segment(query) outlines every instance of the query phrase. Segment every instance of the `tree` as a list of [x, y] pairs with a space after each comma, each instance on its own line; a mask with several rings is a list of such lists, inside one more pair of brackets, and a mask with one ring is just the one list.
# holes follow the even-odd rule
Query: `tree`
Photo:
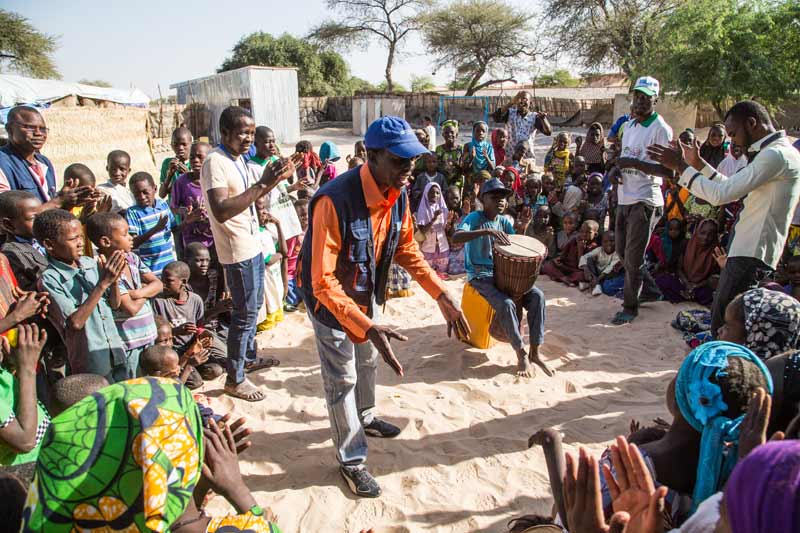
[[78, 83], [88, 85], [107, 88], [111, 88], [112, 84], [104, 80], [98, 79], [94, 80], [86, 79], [85, 78], [78, 81]]
[[395, 91], [392, 69], [401, 44], [411, 33], [419, 29], [418, 12], [431, 5], [431, 0], [327, 0], [327, 5], [330, 11], [338, 14], [338, 19], [325, 21], [310, 32], [309, 37], [321, 45], [338, 47], [345, 50], [353, 46], [365, 47], [371, 42], [377, 40], [387, 47], [387, 58], [385, 70], [386, 92]]
[[285, 34], [277, 38], [265, 32], [256, 32], [244, 37], [234, 46], [231, 56], [225, 59], [218, 72], [222, 72], [251, 65], [282, 67], [297, 67], [298, 83], [300, 96], [353, 95], [353, 85], [348, 65], [338, 53], [331, 51], [321, 51], [311, 42]]
[[60, 76], [51, 57], [58, 45], [56, 37], [39, 32], [29, 23], [27, 19], [13, 12], [0, 9], [0, 72], [3, 64], [7, 64], [9, 70], [37, 78], [52, 79], [60, 79]]
[[537, 77], [536, 80], [537, 85], [541, 87], [577, 87], [580, 83], [580, 79], [573, 77], [569, 71], [565, 69], [557, 69], [551, 73], [543, 74]]
[[549, 23], [550, 28], [547, 32], [552, 44], [548, 55], [554, 56], [568, 49], [569, 55], [580, 64], [591, 71], [607, 67], [618, 67], [631, 79], [646, 73], [647, 61], [653, 49], [664, 44], [655, 37], [668, 15], [685, 0], [546, 0], [544, 17]]
[[458, 0], [453, 3], [430, 12], [422, 17], [424, 39], [432, 54], [436, 56], [435, 68], [455, 68], [456, 79], [467, 79], [466, 95], [472, 95], [479, 90], [494, 84], [514, 80], [514, 73], [528, 69], [530, 62], [537, 53], [537, 44], [533, 37], [531, 24], [532, 16], [500, 0]]
[[391, 90], [388, 89], [388, 84], [386, 80], [384, 80], [375, 87], [378, 92], [383, 92], [404, 93], [408, 92], [408, 89], [400, 83], [393, 83], [393, 89]]
[[697, 103], [710, 102], [722, 120], [729, 103], [744, 99], [755, 98], [773, 109], [788, 97], [800, 91], [797, 74], [800, 70], [800, 5], [794, 0], [769, 1], [757, 0], [693, 0], [682, 5], [671, 14], [657, 36], [662, 45], [657, 54], [652, 54], [650, 60], [655, 74], [667, 89], [677, 91], [682, 98]]
[[422, 75], [411, 75], [411, 92], [428, 92], [432, 91], [435, 87], [434, 81], [431, 77]]

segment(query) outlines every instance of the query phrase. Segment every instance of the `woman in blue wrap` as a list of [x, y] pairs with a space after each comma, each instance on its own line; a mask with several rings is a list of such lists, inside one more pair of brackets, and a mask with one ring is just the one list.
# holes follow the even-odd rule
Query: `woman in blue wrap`
[[[669, 487], [665, 510], [674, 528], [683, 523], [705, 499], [721, 489], [735, 466], [738, 456], [739, 428], [752, 395], [759, 386], [772, 395], [773, 385], [769, 373], [759, 358], [750, 350], [740, 345], [721, 341], [714, 341], [699, 346], [688, 355], [682, 364], [676, 378], [670, 383], [667, 393], [667, 403], [674, 420], [664, 436], [657, 440], [640, 444], [641, 453], [658, 486], [665, 485]], [[608, 519], [612, 515], [611, 500], [605, 480], [601, 475], [604, 510]], [[600, 461], [612, 467], [610, 454], [607, 450]]]

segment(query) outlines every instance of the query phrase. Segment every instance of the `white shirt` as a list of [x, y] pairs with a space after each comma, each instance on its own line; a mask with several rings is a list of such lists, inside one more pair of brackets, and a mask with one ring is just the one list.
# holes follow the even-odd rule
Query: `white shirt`
[[[253, 258], [261, 253], [261, 244], [258, 235], [259, 228], [254, 205], [251, 206], [224, 222], [220, 222], [216, 220], [211, 209], [208, 210], [208, 216], [220, 263], [225, 264], [239, 263]], [[227, 189], [230, 198], [241, 194], [254, 183], [242, 157], [238, 156], [235, 160], [228, 156], [222, 147], [217, 147], [209, 153], [201, 169], [200, 182], [205, 205], [210, 205], [208, 194], [209, 190], [218, 188]]]
[[[781, 256], [795, 208], [800, 197], [800, 152], [792, 146], [784, 131], [762, 137], [750, 147], [749, 152], [757, 152], [751, 163], [730, 177], [721, 174], [707, 165], [700, 171], [689, 166], [680, 177], [679, 183], [695, 195], [717, 207], [744, 198], [743, 207], [733, 231], [733, 238], [728, 256], [733, 257], [750, 257], [759, 259], [769, 266], [775, 268]], [[771, 140], [763, 149], [762, 145]]]
[[427, 147], [429, 151], [435, 151], [436, 145], [436, 129], [433, 125], [429, 125], [424, 128], [427, 133], [429, 138], [428, 147]]
[[100, 188], [111, 197], [112, 203], [111, 212], [118, 213], [121, 211], [126, 210], [134, 205], [135, 201], [128, 187], [122, 184], [115, 184], [110, 181], [97, 186]]
[[[637, 159], [649, 163], [657, 163], [648, 156], [647, 147], [653, 144], [668, 145], [673, 136], [672, 129], [659, 114], [655, 112], [644, 121], [640, 122], [636, 119], [631, 119], [625, 124], [624, 135], [622, 139], [622, 149], [620, 157]], [[632, 205], [640, 202], [656, 207], [665, 205], [661, 189], [662, 178], [649, 175], [636, 169], [630, 168], [621, 169], [623, 183], [618, 188], [618, 205]]]
[[601, 245], [593, 250], [583, 255], [579, 260], [579, 267], [581, 268], [587, 265], [589, 259], [593, 257], [596, 261], [596, 264], [599, 274], [602, 275], [610, 274], [613, 270], [615, 264], [621, 261], [620, 257], [615, 251], [608, 255], [603, 249]]
[[744, 154], [737, 159], [732, 154], [728, 153], [724, 159], [718, 164], [717, 171], [721, 174], [727, 176], [731, 176], [746, 166], [748, 162]]

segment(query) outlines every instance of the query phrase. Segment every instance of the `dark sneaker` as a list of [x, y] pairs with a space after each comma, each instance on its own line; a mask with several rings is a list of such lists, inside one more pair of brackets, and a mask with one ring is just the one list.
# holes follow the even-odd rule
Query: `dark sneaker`
[[364, 430], [367, 435], [372, 437], [387, 438], [392, 438], [398, 436], [402, 430], [394, 425], [375, 417], [369, 425], [364, 426]]
[[376, 498], [381, 495], [381, 490], [379, 485], [375, 479], [367, 470], [365, 466], [361, 465], [356, 467], [350, 467], [340, 466], [340, 471], [348, 486], [354, 494], [361, 497]]

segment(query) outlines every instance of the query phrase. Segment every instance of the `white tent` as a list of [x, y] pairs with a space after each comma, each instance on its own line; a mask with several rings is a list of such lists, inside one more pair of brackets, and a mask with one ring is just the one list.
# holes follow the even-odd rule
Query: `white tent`
[[70, 95], [99, 100], [109, 101], [121, 104], [142, 107], [146, 107], [150, 99], [144, 92], [136, 88], [126, 90], [93, 86], [76, 83], [71, 83], [54, 80], [46, 80], [30, 78], [14, 75], [0, 75], [0, 108], [7, 108], [19, 104], [46, 104]]

